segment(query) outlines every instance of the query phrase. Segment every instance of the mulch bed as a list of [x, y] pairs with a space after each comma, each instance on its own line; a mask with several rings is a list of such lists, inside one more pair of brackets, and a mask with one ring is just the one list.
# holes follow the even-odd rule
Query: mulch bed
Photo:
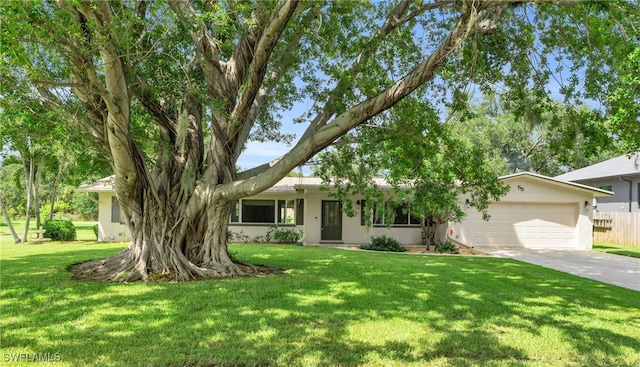
[[[454, 253], [444, 253], [442, 254], [453, 255], [478, 256], [486, 256], [488, 255], [480, 251], [470, 248], [462, 248], [457, 249]], [[435, 252], [432, 245], [430, 252], [426, 252], [427, 246], [408, 246], [406, 253], [417, 254], [422, 254], [426, 253], [438, 255], [442, 253]], [[350, 246], [351, 249], [359, 249], [359, 247], [355, 246]]]

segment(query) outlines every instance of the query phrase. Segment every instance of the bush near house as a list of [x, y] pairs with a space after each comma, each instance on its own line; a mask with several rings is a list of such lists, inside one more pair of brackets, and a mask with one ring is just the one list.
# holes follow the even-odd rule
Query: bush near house
[[399, 243], [396, 239], [382, 235], [384, 236], [374, 237], [373, 236], [370, 244], [364, 244], [360, 246], [360, 249], [379, 251], [400, 252], [405, 252], [406, 248]]
[[282, 243], [286, 244], [297, 243], [301, 239], [302, 235], [302, 231], [293, 229], [286, 229], [280, 228], [276, 226], [271, 226], [265, 236], [267, 242], [271, 242]]
[[77, 236], [76, 228], [73, 223], [69, 220], [46, 220], [43, 225], [43, 229], [45, 230], [45, 237], [50, 238], [55, 241], [72, 241], [76, 240]]
[[435, 247], [435, 252], [440, 253], [454, 253], [458, 250], [457, 249], [456, 245], [448, 241], [443, 244], [437, 244]]

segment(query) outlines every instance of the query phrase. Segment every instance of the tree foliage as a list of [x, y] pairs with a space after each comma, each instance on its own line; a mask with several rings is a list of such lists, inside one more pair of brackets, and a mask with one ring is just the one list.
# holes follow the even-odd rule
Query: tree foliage
[[486, 152], [486, 164], [493, 165], [501, 175], [518, 172], [527, 171], [555, 177], [569, 169], [576, 169], [617, 156], [625, 152], [624, 148], [614, 140], [610, 133], [609, 124], [603, 116], [585, 105], [577, 107], [566, 106], [556, 101], [553, 105], [556, 111], [537, 117], [519, 115], [513, 111], [506, 110], [496, 94], [485, 95], [481, 103], [471, 106], [469, 115], [463, 118], [451, 120], [453, 134]]

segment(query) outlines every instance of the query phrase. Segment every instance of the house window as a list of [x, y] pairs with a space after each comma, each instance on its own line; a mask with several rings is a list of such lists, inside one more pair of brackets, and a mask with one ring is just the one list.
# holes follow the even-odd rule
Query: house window
[[123, 216], [121, 213], [119, 201], [117, 200], [116, 196], [112, 196], [111, 205], [111, 222], [114, 223], [122, 223]]
[[296, 210], [295, 215], [296, 213], [295, 219], [296, 217], [295, 224], [298, 225], [304, 225], [304, 199], [297, 199], [296, 202]]
[[640, 209], [640, 182], [638, 183], [637, 184], [637, 189], [636, 194], [638, 206]]
[[229, 222], [232, 223], [276, 224], [303, 224], [303, 207], [304, 203], [303, 199], [290, 199], [284, 200], [262, 199], [242, 199], [244, 200], [234, 201], [232, 205]]
[[[374, 226], [383, 226], [389, 223], [393, 226], [414, 226], [420, 224], [420, 219], [410, 214], [410, 210], [408, 204], [395, 205], [391, 202], [387, 202], [384, 208], [380, 209], [377, 204], [373, 206], [373, 220], [372, 222]], [[365, 207], [366, 203], [363, 199], [361, 202], [361, 225], [365, 225]]]
[[242, 223], [275, 223], [275, 200], [241, 200], [242, 214]]
[[604, 186], [599, 186], [600, 189], [608, 191], [612, 191], [612, 185], [602, 185]]
[[239, 223], [240, 214], [240, 210], [239, 201], [238, 202], [237, 200], [232, 203], [231, 215], [230, 222], [233, 223]]
[[394, 214], [392, 219], [394, 225], [419, 225], [421, 220], [411, 215], [409, 205], [404, 203], [400, 205], [394, 207], [393, 203], [387, 203], [387, 210]]
[[294, 224], [295, 212], [294, 206], [296, 201], [292, 200], [278, 200], [278, 223], [289, 224]]

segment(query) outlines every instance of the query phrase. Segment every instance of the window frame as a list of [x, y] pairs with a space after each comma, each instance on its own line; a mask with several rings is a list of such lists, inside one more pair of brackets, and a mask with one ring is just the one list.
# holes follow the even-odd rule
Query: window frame
[[111, 215], [110, 222], [113, 223], [124, 224], [124, 214], [121, 207], [116, 195], [112, 195], [114, 196], [111, 196]]
[[[300, 225], [304, 223], [298, 223], [298, 216], [304, 214], [298, 214], [299, 208], [303, 208], [303, 199], [289, 198], [248, 198], [233, 201], [229, 221], [230, 225], [265, 226], [271, 226], [273, 225], [286, 227]], [[245, 219], [256, 219], [255, 215], [250, 217], [245, 216], [248, 208], [246, 204], [250, 204], [252, 201], [255, 202], [253, 206], [260, 206], [257, 202], [265, 203], [269, 201], [271, 205], [261, 205], [272, 208], [272, 214], [268, 214], [267, 220], [273, 218], [273, 221], [250, 221]], [[291, 212], [292, 210], [292, 215], [286, 215]]]
[[[372, 215], [371, 225], [374, 227], [410, 228], [420, 227], [421, 225], [420, 220], [412, 215], [410, 209], [410, 203], [403, 203], [399, 205], [394, 204], [393, 201], [386, 201], [382, 211], [378, 210], [378, 205], [374, 204]], [[360, 206], [361, 226], [365, 226], [365, 210], [366, 200], [360, 200]], [[397, 214], [403, 207], [408, 207], [406, 214], [402, 212], [402, 217], [406, 216], [406, 223], [400, 223], [396, 222]], [[386, 210], [393, 210], [397, 213], [392, 217], [393, 223], [387, 223], [388, 218], [386, 214]]]

